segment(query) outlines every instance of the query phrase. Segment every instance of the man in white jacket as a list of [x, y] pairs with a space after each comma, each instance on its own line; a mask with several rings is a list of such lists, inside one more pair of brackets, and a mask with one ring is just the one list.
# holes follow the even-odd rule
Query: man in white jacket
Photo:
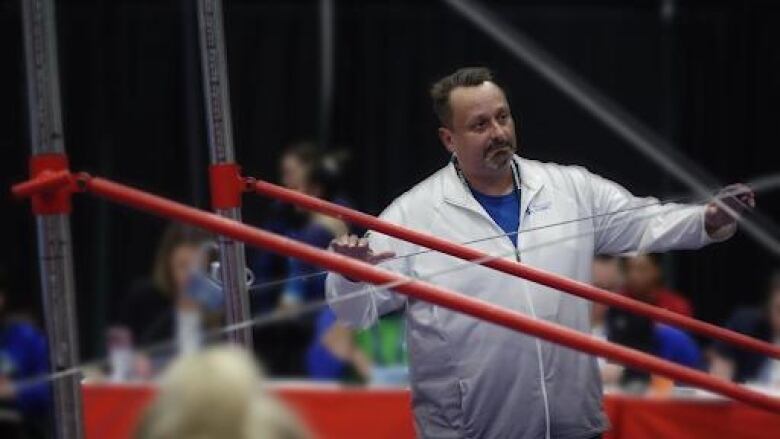
[[[589, 282], [593, 255], [697, 248], [733, 235], [737, 222], [714, 203], [706, 206], [658, 205], [653, 198], [637, 198], [617, 184], [580, 169], [518, 158], [514, 122], [505, 94], [485, 68], [463, 68], [435, 83], [431, 93], [440, 122], [439, 139], [453, 155], [453, 161], [395, 200], [380, 216], [385, 220], [456, 242], [466, 242], [494, 236], [470, 245], [492, 255], [500, 255], [580, 281]], [[590, 356], [386, 290], [372, 289], [369, 293], [339, 298], [371, 287], [330, 272], [327, 281], [327, 296], [340, 321], [360, 329], [374, 324], [380, 315], [400, 308], [406, 311], [413, 405], [418, 435], [427, 438], [540, 438], [585, 439], [598, 437], [609, 425], [602, 411], [602, 390], [596, 360]], [[418, 246], [373, 232], [366, 238], [344, 236], [334, 241], [331, 249], [413, 277], [418, 277], [468, 295], [583, 332], [589, 332], [589, 301], [477, 265], [437, 275], [464, 262], [436, 251], [402, 257], [422, 250]], [[723, 200], [736, 211], [754, 203], [753, 193], [743, 185], [729, 190], [740, 195]], [[590, 218], [547, 228], [536, 228], [579, 218]]]

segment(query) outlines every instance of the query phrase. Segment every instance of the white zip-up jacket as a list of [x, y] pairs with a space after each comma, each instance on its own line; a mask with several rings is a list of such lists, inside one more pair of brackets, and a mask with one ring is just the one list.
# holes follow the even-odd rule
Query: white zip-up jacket
[[[327, 278], [327, 296], [339, 320], [355, 328], [369, 327], [383, 314], [405, 307], [413, 407], [418, 435], [427, 438], [455, 438], [570, 439], [590, 438], [607, 429], [608, 422], [602, 411], [602, 389], [596, 358], [390, 291], [377, 289], [342, 301], [334, 299], [371, 287], [332, 273]], [[590, 282], [592, 257], [596, 254], [618, 254], [634, 251], [659, 251], [698, 248], [714, 241], [704, 230], [704, 207], [673, 204], [658, 205], [654, 198], [637, 198], [617, 184], [582, 169], [516, 158], [521, 178], [521, 214], [517, 249], [505, 235], [470, 245], [492, 255], [501, 255], [578, 281]], [[465, 262], [435, 251], [387, 261], [381, 267], [437, 284], [500, 306], [584, 332], [589, 332], [589, 301], [483, 267], [473, 265], [441, 275], [435, 275]], [[396, 199], [381, 215], [384, 220], [459, 243], [504, 233], [475, 199], [451, 163]], [[425, 250], [416, 245], [373, 232], [368, 241], [375, 252], [392, 251], [401, 256]], [[734, 233], [735, 224], [717, 232], [720, 241]], [[594, 218], [538, 229], [546, 225], [587, 217]], [[616, 214], [596, 216], [622, 210]], [[645, 205], [650, 207], [624, 210]]]

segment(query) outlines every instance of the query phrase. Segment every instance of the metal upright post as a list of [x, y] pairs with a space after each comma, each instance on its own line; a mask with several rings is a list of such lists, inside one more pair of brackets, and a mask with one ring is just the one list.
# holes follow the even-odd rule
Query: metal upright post
[[[69, 194], [55, 194], [45, 199], [33, 200], [33, 209], [36, 219], [41, 286], [47, 336], [49, 343], [50, 368], [54, 371], [62, 371], [78, 365], [79, 352], [76, 319], [75, 289], [69, 215], [70, 209]], [[54, 6], [52, 0], [23, 0], [22, 5], [31, 147], [32, 152], [30, 171], [34, 175], [42, 172], [68, 168], [65, 154], [59, 88]], [[55, 429], [56, 437], [61, 439], [80, 438], [84, 436], [82, 422], [82, 400], [80, 390], [80, 377], [74, 374], [60, 378], [53, 382]]]
[[[211, 166], [210, 167], [212, 206], [217, 214], [235, 220], [241, 221], [240, 196], [236, 196], [234, 183], [238, 183], [238, 168], [235, 164], [230, 107], [222, 7], [221, 0], [198, 0], [198, 15], [201, 61]], [[222, 236], [219, 240], [221, 276], [225, 294], [226, 323], [231, 324], [249, 319], [249, 300], [246, 282], [244, 244]], [[238, 344], [251, 348], [252, 338], [251, 327], [229, 333], [229, 339]], [[226, 192], [231, 192], [227, 199], [220, 196]], [[235, 177], [235, 181], [231, 181], [230, 177]]]
[[319, 146], [324, 149], [327, 149], [330, 143], [331, 131], [334, 82], [335, 62], [335, 7], [334, 0], [320, 0], [319, 8], [320, 16], [320, 85], [319, 120]]

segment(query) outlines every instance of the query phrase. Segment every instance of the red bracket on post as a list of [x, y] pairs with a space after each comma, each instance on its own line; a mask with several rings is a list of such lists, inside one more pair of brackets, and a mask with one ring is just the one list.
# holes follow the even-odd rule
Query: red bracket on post
[[67, 156], [63, 154], [52, 153], [50, 154], [38, 154], [31, 157], [29, 161], [29, 170], [31, 178], [27, 187], [23, 186], [14, 188], [14, 194], [18, 196], [30, 196], [32, 201], [32, 210], [37, 215], [67, 214], [71, 212], [71, 196], [73, 192], [72, 178], [69, 169]]
[[227, 209], [241, 207], [241, 194], [245, 191], [246, 185], [240, 174], [240, 166], [234, 163], [225, 163], [210, 165], [209, 174], [212, 209]]

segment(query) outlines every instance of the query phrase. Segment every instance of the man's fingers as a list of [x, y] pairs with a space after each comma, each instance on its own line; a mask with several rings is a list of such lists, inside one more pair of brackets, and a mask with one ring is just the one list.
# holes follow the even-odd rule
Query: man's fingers
[[378, 264], [386, 260], [394, 258], [397, 255], [393, 252], [391, 251], [386, 251], [373, 255], [372, 254], [368, 261], [372, 264]]

